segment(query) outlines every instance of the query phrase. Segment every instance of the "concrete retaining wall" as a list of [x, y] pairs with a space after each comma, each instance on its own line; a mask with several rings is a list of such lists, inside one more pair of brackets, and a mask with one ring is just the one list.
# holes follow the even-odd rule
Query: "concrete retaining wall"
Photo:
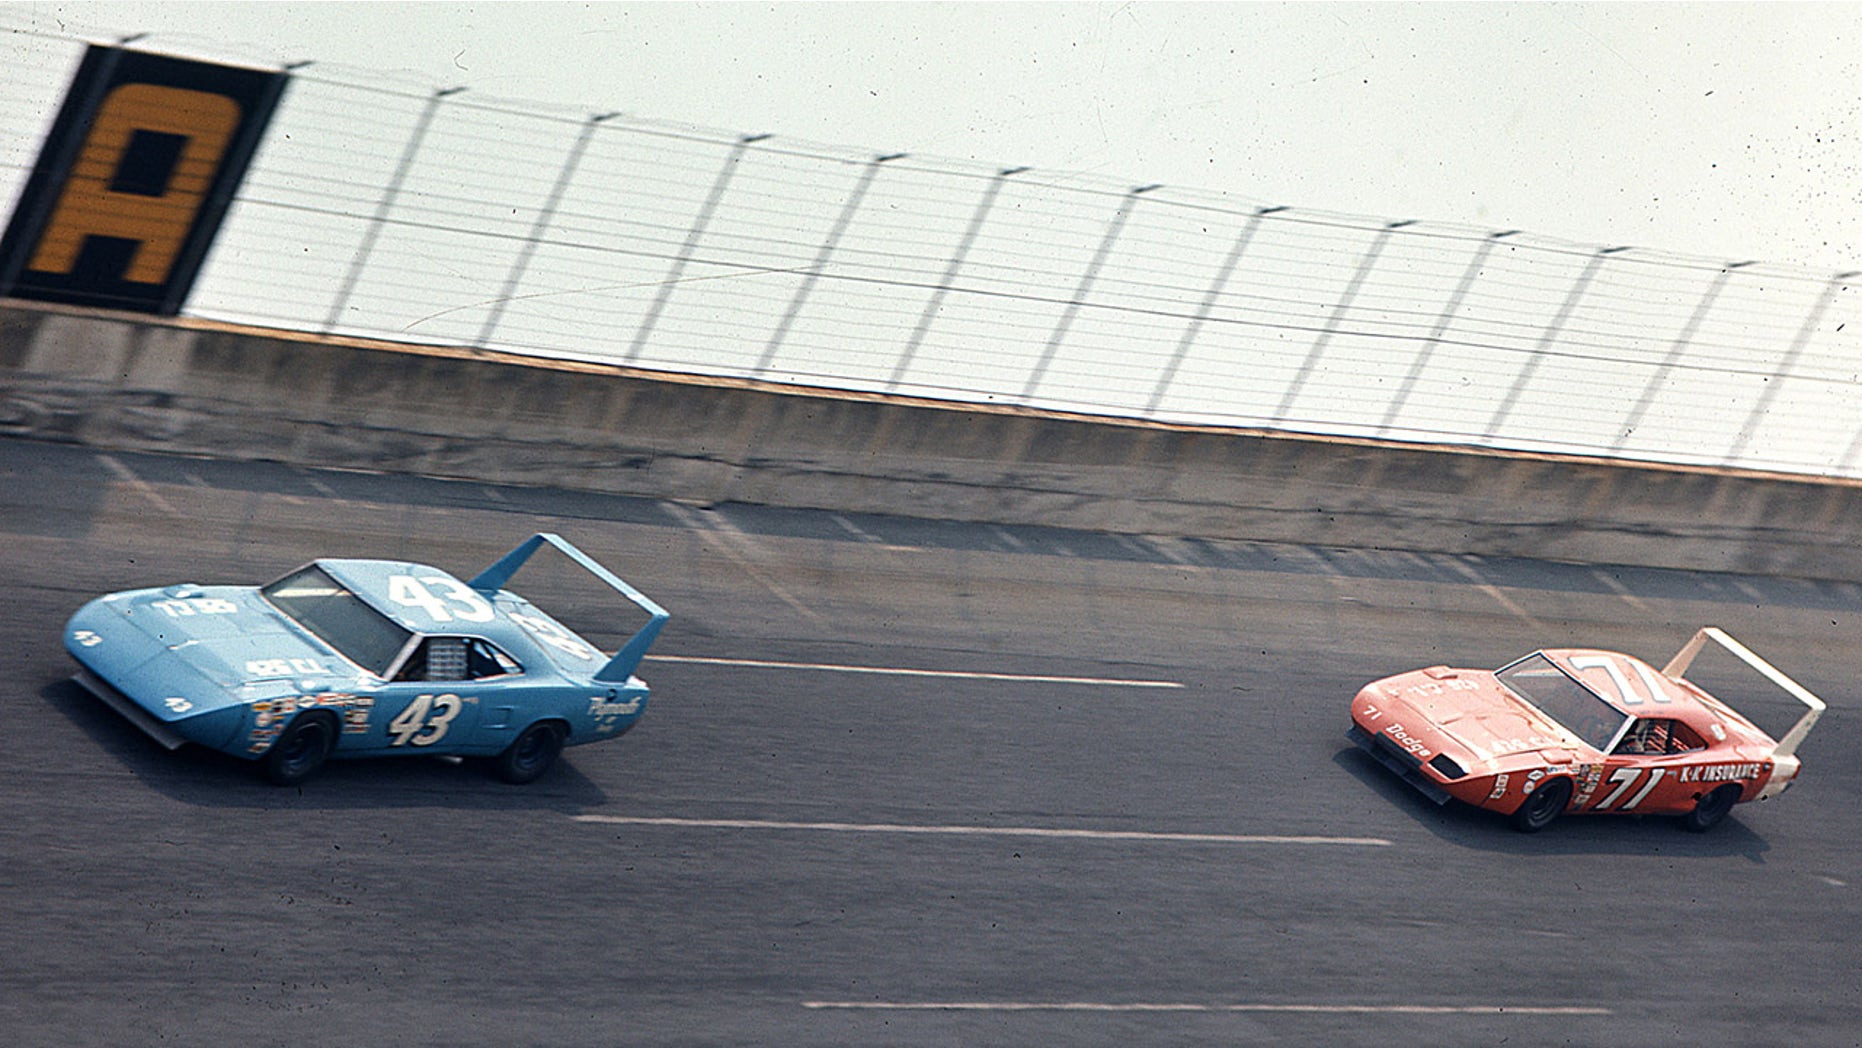
[[1862, 580], [1862, 484], [1695, 469], [1638, 467], [1602, 461], [1114, 422], [1008, 409], [986, 409], [546, 361], [479, 351], [430, 349], [185, 321], [175, 322], [11, 301], [0, 303], [0, 433], [119, 449], [164, 451], [652, 496], [697, 503], [739, 502], [1140, 533], [1544, 558]]

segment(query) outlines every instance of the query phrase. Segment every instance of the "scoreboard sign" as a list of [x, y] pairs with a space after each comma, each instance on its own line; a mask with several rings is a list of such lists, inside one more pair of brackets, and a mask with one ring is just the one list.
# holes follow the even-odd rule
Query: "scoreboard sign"
[[178, 314], [288, 79], [287, 74], [218, 65], [111, 47], [89, 47], [0, 243], [0, 295], [169, 315]]

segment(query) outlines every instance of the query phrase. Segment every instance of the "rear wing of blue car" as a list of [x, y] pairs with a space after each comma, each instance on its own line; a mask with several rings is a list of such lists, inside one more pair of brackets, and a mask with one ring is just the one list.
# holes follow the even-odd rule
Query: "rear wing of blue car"
[[466, 583], [473, 589], [490, 596], [501, 590], [538, 549], [546, 543], [554, 547], [649, 614], [649, 619], [594, 676], [596, 681], [624, 683], [632, 676], [670, 616], [665, 609], [585, 554], [571, 543], [554, 533], [538, 533], [525, 541]]

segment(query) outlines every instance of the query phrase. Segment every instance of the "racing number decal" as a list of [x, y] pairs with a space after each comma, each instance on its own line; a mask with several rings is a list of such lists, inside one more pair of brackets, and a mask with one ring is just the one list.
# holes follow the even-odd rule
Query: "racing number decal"
[[[489, 622], [495, 617], [492, 607], [480, 594], [454, 579], [441, 576], [418, 578], [407, 575], [394, 575], [389, 578], [388, 598], [403, 607], [418, 608], [434, 621], [444, 623], [457, 619], [470, 622]], [[428, 586], [437, 586], [445, 591], [444, 596], [436, 595]]]
[[463, 707], [463, 703], [459, 696], [451, 694], [433, 695], [421, 694], [388, 724], [392, 746], [429, 746], [441, 740]]
[[513, 612], [508, 617], [540, 640], [575, 658], [586, 660], [594, 659], [598, 653], [564, 628], [545, 618]]
[[[1604, 656], [1574, 656], [1570, 661], [1572, 668], [1579, 670], [1602, 669], [1608, 676], [1621, 702], [1626, 705], [1640, 705], [1646, 700], [1634, 688], [1615, 659]], [[1656, 703], [1670, 703], [1671, 699], [1658, 681], [1656, 672], [1640, 661], [1631, 664]]]
[[[1608, 781], [1619, 785], [1594, 807], [1598, 810], [1608, 809], [1633, 787], [1642, 773], [1641, 769], [1624, 767], [1617, 770], [1610, 775]], [[1667, 769], [1650, 769], [1648, 780], [1637, 793], [1615, 810], [1628, 811], [1635, 809], [1659, 784], [1667, 773]]]

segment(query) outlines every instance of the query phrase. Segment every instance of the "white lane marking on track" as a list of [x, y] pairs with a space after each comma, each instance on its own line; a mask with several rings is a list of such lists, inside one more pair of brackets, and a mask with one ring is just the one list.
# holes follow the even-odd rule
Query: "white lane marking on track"
[[945, 836], [1020, 837], [1170, 843], [1318, 845], [1376, 847], [1391, 847], [1393, 842], [1382, 838], [1300, 835], [1217, 834], [995, 826], [780, 821], [743, 819], [712, 819], [584, 814], [571, 817], [585, 823], [703, 829], [776, 830], [851, 833]]
[[1026, 683], [1051, 683], [1142, 688], [1184, 688], [1182, 683], [1173, 681], [997, 673], [974, 671], [952, 671], [814, 663], [799, 663], [763, 660], [667, 655], [647, 655], [648, 661], [777, 669], [785, 669], [894, 676], [984, 680]]
[[1147, 540], [1147, 545], [1151, 550], [1167, 559], [1170, 563], [1166, 565], [1155, 565], [1159, 567], [1196, 567], [1195, 563], [1180, 549], [1183, 544], [1180, 540], [1167, 537], [1156, 537]]
[[1321, 1015], [1365, 1015], [1612, 1016], [1611, 1009], [1587, 1006], [1434, 1005], [1223, 1003], [1067, 1002], [915, 1002], [803, 1001], [802, 1007], [812, 1009], [919, 1011], [987, 1011], [1010, 1012], [1055, 1011], [1127, 1013], [1151, 1012], [1316, 1014]]
[[830, 514], [831, 519], [846, 532], [864, 542], [876, 544], [884, 544], [884, 540], [860, 527], [847, 518], [839, 514]]
[[1477, 571], [1459, 558], [1450, 558], [1449, 563], [1459, 572], [1471, 580], [1479, 590], [1493, 599], [1509, 612], [1525, 622], [1536, 631], [1543, 631], [1546, 627], [1503, 593], [1499, 588], [1490, 583]]
[[695, 511], [675, 503], [663, 503], [665, 510], [689, 529], [717, 536], [715, 547], [733, 563], [761, 584], [782, 602], [807, 618], [818, 623], [823, 621], [820, 615], [791, 595], [757, 566], [751, 555], [760, 552], [755, 541], [715, 511]]
[[988, 531], [999, 539], [1012, 550], [1019, 552], [1026, 552], [1029, 546], [1010, 532], [998, 525], [991, 524], [986, 527]]
[[132, 489], [155, 505], [166, 514], [177, 517], [181, 516], [174, 506], [161, 496], [152, 485], [138, 476], [127, 466], [113, 456], [107, 454], [98, 456], [98, 460], [111, 472]]
[[1650, 609], [1647, 602], [1638, 597], [1626, 586], [1602, 569], [1594, 569], [1592, 574], [1614, 592], [1638, 611], [1648, 613]]

